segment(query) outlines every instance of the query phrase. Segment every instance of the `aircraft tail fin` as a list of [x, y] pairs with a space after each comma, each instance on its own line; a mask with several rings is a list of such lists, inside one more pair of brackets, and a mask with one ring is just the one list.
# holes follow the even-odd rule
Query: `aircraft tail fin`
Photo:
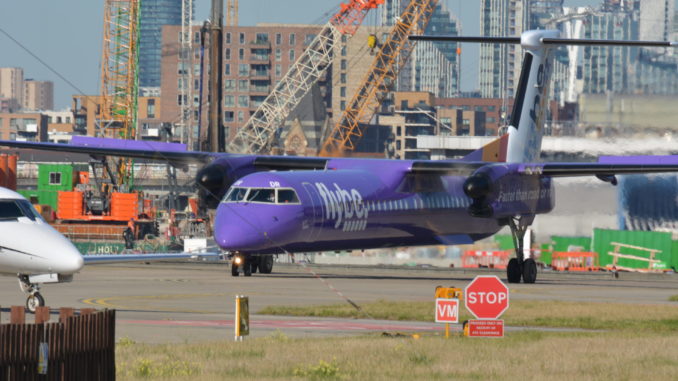
[[[508, 145], [506, 155], [506, 162], [513, 163], [535, 162], [539, 161], [543, 129], [547, 111], [550, 77], [553, 66], [553, 57], [552, 53], [554, 46], [563, 45], [604, 46], [668, 47], [678, 47], [678, 42], [670, 41], [595, 40], [591, 39], [561, 38], [559, 30], [533, 30], [523, 32], [520, 38], [514, 37], [432, 36], [410, 36], [409, 39], [415, 41], [431, 41], [511, 44], [520, 44], [525, 51], [522, 69], [515, 95], [515, 101], [508, 130]], [[474, 152], [466, 158], [477, 157], [478, 153]], [[479, 151], [484, 152], [485, 147]]]

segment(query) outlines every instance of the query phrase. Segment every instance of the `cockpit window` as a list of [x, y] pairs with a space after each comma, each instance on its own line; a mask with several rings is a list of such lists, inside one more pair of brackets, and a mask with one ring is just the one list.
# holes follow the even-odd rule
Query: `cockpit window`
[[233, 202], [244, 201], [248, 188], [244, 188], [234, 187], [236, 188], [231, 188], [231, 189], [224, 198], [224, 201], [229, 202]]
[[244, 201], [256, 203], [283, 204], [299, 204], [300, 202], [296, 192], [294, 189], [286, 188], [253, 188], [235, 187], [230, 189], [224, 197], [223, 202], [244, 202]]
[[278, 189], [277, 202], [281, 204], [295, 203], [299, 203], [299, 200], [296, 193], [293, 189]]
[[5, 220], [16, 219], [20, 217], [25, 217], [23, 210], [18, 206], [17, 200], [0, 200], [0, 220]]
[[33, 206], [31, 203], [25, 200], [17, 200], [17, 203], [24, 213], [24, 215], [33, 221], [37, 219], [42, 219], [42, 217]]
[[248, 194], [247, 201], [254, 202], [271, 203], [275, 203], [275, 190], [272, 188], [252, 188]]

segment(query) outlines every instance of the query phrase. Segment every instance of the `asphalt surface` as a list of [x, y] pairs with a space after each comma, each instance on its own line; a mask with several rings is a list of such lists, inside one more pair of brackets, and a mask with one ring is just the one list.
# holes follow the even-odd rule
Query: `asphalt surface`
[[[251, 336], [265, 336], [280, 332], [288, 336], [316, 336], [362, 334], [372, 332], [443, 331], [442, 324], [420, 322], [397, 322], [361, 319], [297, 318], [259, 315], [255, 313], [268, 305], [290, 306], [347, 303], [346, 298], [358, 304], [380, 300], [424, 301], [433, 300], [435, 286], [463, 287], [478, 274], [494, 274], [504, 278], [503, 271], [465, 271], [460, 269], [359, 267], [276, 265], [273, 274], [232, 277], [227, 263], [156, 263], [151, 265], [140, 264], [88, 266], [75, 277], [72, 283], [43, 286], [42, 293], [49, 307], [99, 308], [113, 308], [117, 310], [117, 338], [127, 337], [137, 342], [160, 343], [232, 339], [236, 294], [249, 296], [251, 316]], [[536, 285], [511, 285], [510, 299], [585, 301], [639, 304], [668, 304], [670, 296], [678, 294], [678, 274], [646, 274], [622, 273], [618, 279], [607, 273], [590, 273], [568, 274], [544, 271], [540, 273]], [[3, 276], [0, 280], [0, 318], [5, 323], [9, 318], [9, 306], [25, 304], [25, 295], [19, 291], [17, 279]], [[53, 320], [58, 319], [53, 311]]]

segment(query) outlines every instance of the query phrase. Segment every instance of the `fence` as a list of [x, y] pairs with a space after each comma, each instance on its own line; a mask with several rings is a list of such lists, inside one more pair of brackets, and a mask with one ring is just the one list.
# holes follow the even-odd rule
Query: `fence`
[[464, 252], [462, 259], [462, 267], [467, 268], [489, 268], [506, 269], [512, 251], [509, 250], [503, 251], [469, 250]]
[[593, 252], [553, 252], [551, 266], [554, 270], [561, 271], [597, 271], [600, 269], [598, 257], [598, 254]]
[[[16, 381], [45, 380], [92, 380], [96, 381], [115, 380], [115, 310], [108, 310], [97, 312], [93, 309], [81, 309], [78, 316], [72, 308], [60, 308], [59, 322], [49, 323], [50, 311], [49, 307], [38, 307], [35, 314], [35, 324], [26, 324], [24, 307], [12, 306], [11, 311], [10, 324], [0, 324], [0, 380]], [[47, 375], [38, 375], [41, 343], [47, 343], [48, 349]]]

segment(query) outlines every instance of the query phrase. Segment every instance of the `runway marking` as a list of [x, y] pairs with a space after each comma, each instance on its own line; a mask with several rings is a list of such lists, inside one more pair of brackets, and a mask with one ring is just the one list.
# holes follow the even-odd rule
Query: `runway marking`
[[[418, 324], [414, 325], [373, 323], [361, 323], [348, 321], [323, 321], [301, 320], [254, 320], [250, 322], [251, 327], [269, 329], [304, 329], [338, 331], [384, 331], [385, 329], [389, 331], [441, 331], [445, 328], [441, 326]], [[232, 320], [211, 320], [207, 321], [195, 320], [128, 320], [118, 320], [119, 323], [129, 324], [144, 325], [175, 326], [206, 327], [232, 327], [234, 323]], [[461, 331], [461, 325], [452, 325], [452, 331]]]
[[[211, 297], [221, 297], [232, 296], [232, 294], [220, 293], [204, 293], [202, 294], [177, 294], [155, 295], [127, 296], [122, 296], [99, 298], [91, 298], [79, 300], [85, 304], [112, 309], [147, 311], [170, 312], [190, 313], [205, 314], [224, 313], [223, 310], [216, 311], [198, 310], [174, 308], [148, 307], [121, 304], [120, 301], [143, 300], [166, 300], [189, 299]], [[225, 298], [224, 303], [228, 302]]]

